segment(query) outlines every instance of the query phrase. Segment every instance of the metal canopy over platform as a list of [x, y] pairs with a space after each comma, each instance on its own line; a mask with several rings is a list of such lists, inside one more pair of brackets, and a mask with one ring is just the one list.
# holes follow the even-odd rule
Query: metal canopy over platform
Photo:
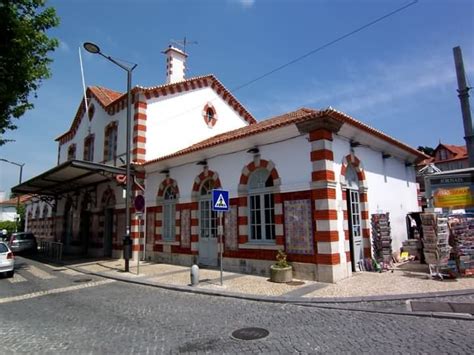
[[103, 164], [79, 160], [72, 160], [64, 163], [12, 188], [12, 192], [18, 194], [44, 195], [51, 196], [57, 196], [108, 181], [118, 175], [125, 175], [127, 169]]

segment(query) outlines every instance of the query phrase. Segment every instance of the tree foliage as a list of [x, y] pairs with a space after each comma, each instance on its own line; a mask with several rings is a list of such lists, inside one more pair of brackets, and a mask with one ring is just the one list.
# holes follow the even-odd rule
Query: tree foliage
[[433, 148], [426, 146], [418, 146], [417, 150], [422, 152], [430, 156], [433, 156], [434, 150]]
[[12, 233], [16, 231], [17, 226], [15, 221], [0, 221], [0, 234], [3, 229], [7, 230], [7, 235], [11, 235]]
[[0, 146], [4, 144], [7, 140], [3, 138], [6, 131], [17, 129], [14, 120], [20, 118], [25, 112], [33, 107], [30, 95], [35, 95], [43, 79], [49, 78], [51, 74], [49, 66], [52, 61], [47, 55], [58, 46], [58, 40], [48, 37], [46, 30], [55, 27], [59, 24], [59, 20], [53, 7], [45, 7], [45, 0], [0, 0]]

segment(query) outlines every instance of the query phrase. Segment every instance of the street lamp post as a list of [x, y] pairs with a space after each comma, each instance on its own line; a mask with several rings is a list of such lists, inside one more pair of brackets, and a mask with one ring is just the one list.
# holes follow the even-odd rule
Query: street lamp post
[[130, 222], [131, 218], [130, 213], [131, 187], [131, 166], [130, 162], [131, 138], [131, 90], [132, 72], [138, 64], [133, 64], [133, 66], [126, 66], [109, 56], [102, 53], [100, 49], [96, 44], [89, 42], [85, 42], [83, 45], [86, 50], [93, 54], [98, 54], [115, 64], [127, 72], [127, 115], [126, 122], [127, 120], [126, 129], [126, 191], [125, 195], [126, 217], [126, 234], [123, 242], [125, 266], [125, 272], [129, 272], [130, 249], [132, 245], [130, 234]]
[[[19, 182], [20, 185], [22, 181], [22, 173], [25, 163], [21, 163], [13, 162], [3, 158], [0, 158], [0, 161], [6, 162], [20, 167]], [[18, 226], [20, 218], [19, 215], [20, 196], [18, 194], [17, 199], [17, 205], [16, 209], [17, 217], [16, 230], [18, 233]]]

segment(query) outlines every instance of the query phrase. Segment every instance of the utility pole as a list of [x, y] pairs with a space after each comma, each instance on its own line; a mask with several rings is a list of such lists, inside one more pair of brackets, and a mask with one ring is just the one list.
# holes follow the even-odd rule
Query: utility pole
[[453, 48], [454, 59], [455, 63], [456, 72], [458, 85], [458, 96], [460, 100], [463, 119], [465, 138], [467, 149], [468, 155], [469, 167], [474, 167], [474, 140], [473, 129], [470, 106], [469, 99], [469, 93], [470, 88], [466, 85], [466, 80], [461, 48], [458, 46]]

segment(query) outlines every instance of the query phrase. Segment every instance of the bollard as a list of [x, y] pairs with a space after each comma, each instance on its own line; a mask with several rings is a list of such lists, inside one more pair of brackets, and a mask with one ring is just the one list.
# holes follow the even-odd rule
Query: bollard
[[199, 269], [198, 265], [192, 265], [191, 270], [190, 277], [191, 275], [191, 286], [197, 286], [199, 283]]

